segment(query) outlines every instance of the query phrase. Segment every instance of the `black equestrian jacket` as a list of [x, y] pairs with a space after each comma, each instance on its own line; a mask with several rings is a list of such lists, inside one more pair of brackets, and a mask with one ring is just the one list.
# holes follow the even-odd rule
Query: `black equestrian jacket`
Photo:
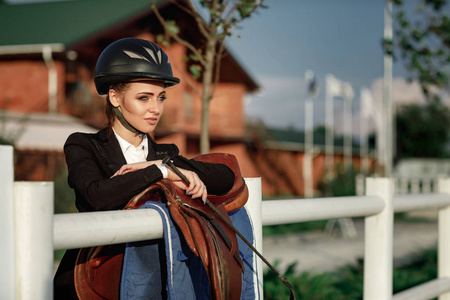
[[[95, 134], [77, 133], [70, 135], [65, 144], [64, 151], [68, 169], [68, 185], [76, 191], [76, 206], [80, 212], [110, 210], [123, 208], [131, 198], [139, 193], [149, 186], [163, 178], [162, 174], [157, 166], [153, 165], [141, 170], [110, 178], [121, 166], [127, 163], [114, 133], [108, 134], [108, 128], [104, 129]], [[225, 165], [199, 162], [180, 156], [178, 147], [173, 144], [158, 144], [149, 137], [149, 149], [147, 160], [160, 160], [167, 156], [172, 158], [176, 166], [189, 170], [194, 171], [205, 184], [209, 194], [218, 195], [224, 194], [230, 190], [234, 181], [234, 173]]]

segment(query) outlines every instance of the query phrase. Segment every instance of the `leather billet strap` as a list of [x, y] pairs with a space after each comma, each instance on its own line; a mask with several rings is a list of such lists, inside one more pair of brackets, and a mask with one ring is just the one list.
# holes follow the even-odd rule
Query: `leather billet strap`
[[[207, 198], [204, 204], [212, 210], [216, 216], [220, 219], [250, 247], [263, 261], [279, 278], [286, 286], [290, 291], [290, 300], [296, 300], [292, 287], [285, 277], [280, 274], [267, 260], [239, 231], [234, 226], [216, 207], [216, 206], [211, 203]], [[183, 180], [185, 184], [189, 186], [190, 184], [189, 180], [183, 175], [173, 163], [169, 156], [163, 159], [163, 164], [170, 168]]]

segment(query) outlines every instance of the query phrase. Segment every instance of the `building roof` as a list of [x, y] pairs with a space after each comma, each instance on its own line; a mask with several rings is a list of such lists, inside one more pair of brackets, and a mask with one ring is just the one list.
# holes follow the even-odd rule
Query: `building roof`
[[80, 119], [71, 116], [58, 114], [44, 113], [21, 114], [10, 111], [6, 111], [0, 110], [0, 139], [7, 141], [11, 140], [14, 144], [14, 147], [20, 150], [53, 151], [59, 152], [62, 151], [64, 144], [70, 134], [75, 132], [96, 133], [97, 129], [84, 125]]
[[[0, 28], [3, 28], [0, 34], [0, 46], [39, 44], [64, 44], [66, 47], [74, 44], [90, 36], [114, 26], [119, 22], [140, 14], [145, 10], [149, 10], [151, 4], [151, 0], [134, 0], [130, 1], [116, 0], [70, 0], [66, 1], [34, 3], [9, 5], [7, 4], [0, 4]], [[165, 2], [161, 0], [157, 2]]]
[[[281, 129], [283, 128], [267, 128], [267, 137], [265, 141], [265, 145], [270, 148], [278, 149], [293, 150], [298, 151], [303, 149], [305, 145], [305, 131], [297, 130], [293, 128]], [[325, 132], [315, 130], [313, 135], [313, 139], [314, 147], [323, 148], [325, 147], [326, 141]], [[335, 152], [342, 153], [344, 145], [344, 140], [342, 136], [334, 136], [334, 146]], [[360, 146], [359, 141], [352, 140], [352, 145], [353, 151], [359, 150]], [[370, 143], [368, 148], [371, 150], [375, 149], [374, 145]]]
[[[85, 53], [85, 58], [88, 56], [97, 58], [106, 45], [119, 38], [133, 35], [131, 30], [132, 24], [146, 28], [150, 21], [145, 17], [152, 15], [151, 6], [154, 0], [67, 0], [36, 3], [18, 4], [6, 4], [0, 1], [0, 55], [14, 55], [32, 53], [42, 53], [48, 46], [53, 53], [75, 50], [78, 54]], [[258, 85], [229, 52], [224, 57], [224, 62], [221, 69], [221, 81], [228, 82], [241, 82], [245, 84], [248, 91], [254, 91], [258, 89]], [[190, 39], [198, 44], [202, 44], [201, 36], [190, 26], [184, 26]], [[170, 7], [169, 0], [155, 0], [161, 8], [168, 7], [171, 12], [175, 11], [176, 6]], [[155, 27], [161, 25], [156, 21]]]

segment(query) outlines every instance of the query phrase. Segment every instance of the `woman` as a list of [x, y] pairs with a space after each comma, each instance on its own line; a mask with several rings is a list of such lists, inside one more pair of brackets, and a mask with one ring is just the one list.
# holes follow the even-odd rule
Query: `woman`
[[[101, 54], [96, 65], [94, 79], [97, 91], [101, 95], [107, 95], [106, 112], [108, 123], [104, 129], [95, 134], [74, 133], [67, 139], [64, 150], [69, 173], [68, 180], [70, 187], [74, 189], [76, 196], [76, 206], [80, 212], [122, 209], [133, 196], [165, 177], [181, 188], [194, 198], [205, 200], [208, 193], [218, 195], [227, 193], [233, 185], [235, 175], [226, 165], [197, 162], [180, 156], [177, 146], [173, 144], [158, 144], [150, 137], [162, 115], [166, 98], [166, 88], [178, 84], [180, 80], [174, 76], [167, 56], [161, 48], [149, 41], [133, 38], [125, 38], [117, 41], [108, 46]], [[77, 299], [74, 284], [74, 267], [78, 249], [66, 251], [55, 276], [54, 285], [54, 299]], [[189, 181], [190, 185], [186, 186], [178, 176], [162, 164], [162, 159], [168, 155]]]

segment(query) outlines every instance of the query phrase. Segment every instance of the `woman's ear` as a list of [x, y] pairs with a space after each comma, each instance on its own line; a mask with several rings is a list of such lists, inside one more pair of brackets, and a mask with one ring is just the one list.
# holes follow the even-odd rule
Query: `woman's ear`
[[113, 106], [114, 107], [119, 107], [120, 103], [119, 102], [119, 94], [114, 89], [110, 89], [108, 93], [109, 99], [109, 100]]

